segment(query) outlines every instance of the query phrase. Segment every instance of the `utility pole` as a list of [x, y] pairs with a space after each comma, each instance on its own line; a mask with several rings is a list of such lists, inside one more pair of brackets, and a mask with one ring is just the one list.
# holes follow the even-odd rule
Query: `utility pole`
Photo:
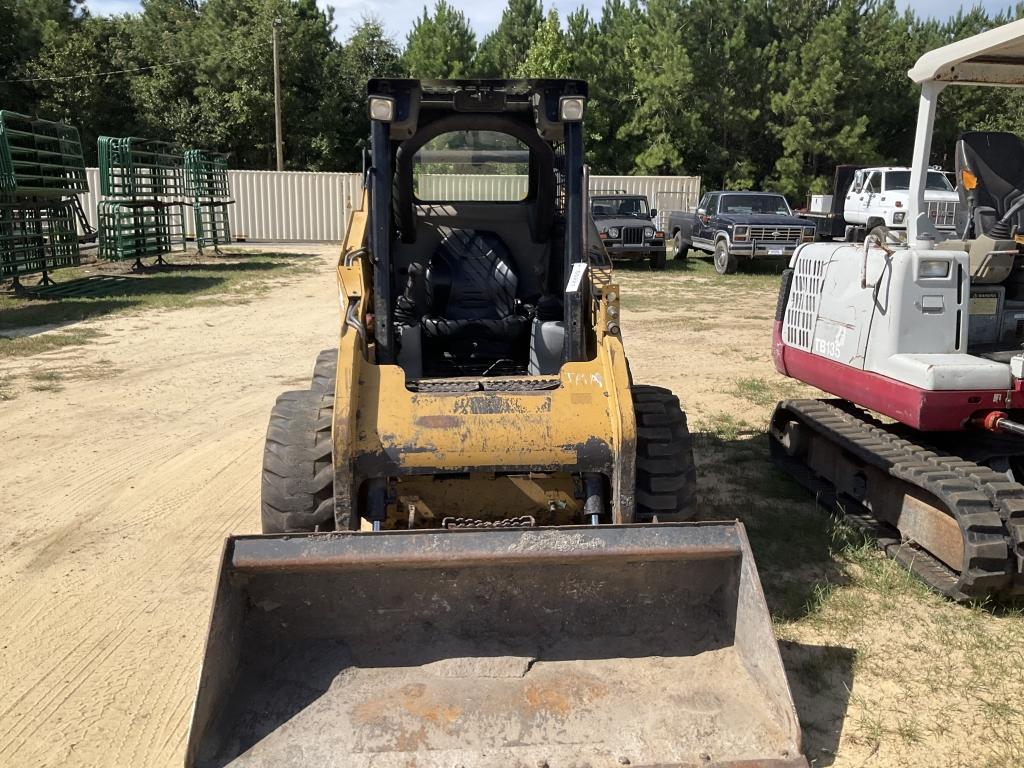
[[280, 84], [279, 53], [279, 30], [282, 25], [282, 18], [275, 18], [272, 23], [274, 94], [275, 114], [276, 158], [276, 167], [278, 172], [284, 170], [282, 123]]

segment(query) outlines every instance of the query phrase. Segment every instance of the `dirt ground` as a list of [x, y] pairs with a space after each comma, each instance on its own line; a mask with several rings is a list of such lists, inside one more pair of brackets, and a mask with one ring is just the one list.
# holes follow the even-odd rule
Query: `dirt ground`
[[[280, 391], [306, 386], [316, 352], [333, 344], [338, 325], [331, 247], [303, 247], [315, 268], [288, 275], [248, 303], [209, 301], [183, 309], [138, 308], [77, 322], [50, 333], [86, 330], [81, 343], [28, 355], [0, 359], [0, 766], [180, 766], [220, 548], [225, 534], [256, 532], [262, 443], [269, 410]], [[618, 270], [624, 301], [623, 327], [635, 380], [672, 387], [685, 402], [696, 437], [703, 517], [741, 517], [748, 524], [804, 731], [805, 751], [814, 766], [1011, 766], [1024, 764], [1024, 618], [1015, 606], [955, 607], [930, 594], [821, 512], [800, 488], [776, 474], [767, 460], [763, 428], [775, 399], [807, 391], [775, 375], [769, 355], [777, 276], [766, 273], [719, 279], [706, 264], [676, 265], [661, 275], [637, 267]]]

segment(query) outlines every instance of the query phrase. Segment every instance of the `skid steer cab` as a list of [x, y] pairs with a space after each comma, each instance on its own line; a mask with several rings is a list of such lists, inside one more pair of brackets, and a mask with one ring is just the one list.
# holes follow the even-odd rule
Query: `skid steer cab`
[[[264, 480], [263, 531], [383, 530], [492, 525], [557, 525], [686, 519], [694, 513], [695, 475], [685, 418], [675, 397], [665, 389], [632, 385], [621, 338], [619, 292], [612, 280], [609, 260], [588, 214], [582, 146], [587, 85], [579, 81], [425, 81], [388, 79], [370, 81], [368, 99], [372, 130], [363, 209], [353, 214], [337, 275], [343, 321], [337, 351], [324, 352], [317, 376], [320, 391], [286, 394], [276, 409]], [[301, 469], [283, 456], [308, 449], [324, 463]], [[320, 441], [309, 447], [309, 423], [323, 424]]]
[[187, 766], [520, 766], [721, 765], [805, 766], [795, 712], [745, 533], [737, 521], [695, 523], [695, 471], [685, 415], [671, 391], [632, 383], [622, 343], [619, 290], [588, 210], [583, 145], [587, 84], [576, 80], [436, 81], [381, 79], [367, 85], [371, 135], [363, 208], [353, 214], [337, 271], [341, 319], [338, 347], [320, 354], [310, 389], [281, 395], [272, 413], [262, 473], [262, 536], [231, 537], [225, 547], [187, 753]]

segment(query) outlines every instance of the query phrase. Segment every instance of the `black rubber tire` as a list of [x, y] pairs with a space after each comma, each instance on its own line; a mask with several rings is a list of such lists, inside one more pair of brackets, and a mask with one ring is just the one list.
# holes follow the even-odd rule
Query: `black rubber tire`
[[279, 396], [272, 411], [265, 444], [261, 491], [261, 520], [263, 533], [311, 532], [318, 530], [334, 530], [334, 503], [332, 445], [333, 395], [310, 391], [291, 391]]
[[336, 348], [323, 350], [318, 354], [314, 368], [310, 387], [311, 391], [333, 395], [335, 391], [335, 383], [337, 367], [338, 350]]
[[674, 249], [673, 256], [674, 260], [686, 260], [689, 252], [689, 246], [683, 244], [682, 232], [676, 232], [673, 238]]
[[729, 252], [727, 244], [725, 240], [719, 240], [716, 244], [714, 254], [714, 265], [717, 272], [722, 275], [733, 274], [738, 270], [738, 260], [736, 256]]
[[665, 249], [661, 249], [650, 256], [650, 267], [652, 270], [659, 271], [664, 270], [666, 266], [667, 256]]
[[696, 470], [693, 457], [692, 442], [685, 415], [676, 396], [668, 389], [646, 385], [635, 385], [631, 388], [637, 427], [636, 466], [636, 522], [689, 520], [696, 512]]

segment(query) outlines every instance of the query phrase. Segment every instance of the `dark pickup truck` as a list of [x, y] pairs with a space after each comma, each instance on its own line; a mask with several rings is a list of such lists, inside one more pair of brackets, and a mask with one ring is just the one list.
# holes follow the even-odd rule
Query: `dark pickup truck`
[[659, 270], [665, 268], [666, 258], [664, 233], [657, 228], [654, 221], [657, 211], [650, 208], [647, 196], [624, 194], [594, 194], [590, 201], [591, 215], [606, 249], [611, 259], [650, 260], [650, 268]]
[[702, 198], [695, 213], [673, 212], [668, 215], [664, 229], [673, 237], [675, 258], [685, 258], [690, 249], [713, 254], [715, 267], [720, 274], [730, 274], [736, 271], [741, 260], [769, 258], [774, 259], [789, 258], [800, 243], [814, 241], [815, 228], [809, 221], [794, 216], [784, 196], [775, 193], [715, 191], [706, 193]]

